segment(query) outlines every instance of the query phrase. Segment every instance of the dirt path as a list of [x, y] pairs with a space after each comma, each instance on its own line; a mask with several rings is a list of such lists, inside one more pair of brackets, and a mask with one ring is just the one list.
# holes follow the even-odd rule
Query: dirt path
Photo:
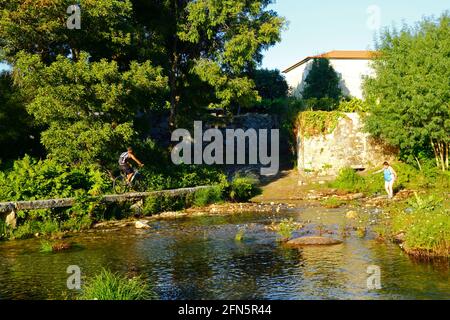
[[303, 200], [305, 196], [312, 187], [310, 186], [299, 186], [299, 175], [297, 170], [291, 170], [289, 171], [284, 171], [280, 173], [280, 177], [274, 180], [263, 187], [263, 193], [260, 195], [252, 199], [253, 202], [287, 202], [298, 201]]

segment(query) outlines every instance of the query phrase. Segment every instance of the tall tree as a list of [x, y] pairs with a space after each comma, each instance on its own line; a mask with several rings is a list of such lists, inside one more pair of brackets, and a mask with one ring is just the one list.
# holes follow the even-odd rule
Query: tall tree
[[[160, 42], [165, 49], [165, 67], [169, 80], [170, 95], [169, 99], [171, 127], [175, 127], [189, 115], [193, 116], [206, 107], [229, 109], [233, 107], [250, 105], [259, 98], [253, 82], [247, 74], [261, 62], [263, 51], [280, 40], [280, 34], [285, 22], [283, 18], [278, 17], [276, 13], [266, 9], [272, 0], [255, 1], [241, 0], [226, 1], [212, 0], [168, 0], [150, 3], [140, 0], [133, 0], [138, 20], [145, 24], [148, 29], [156, 30], [161, 37], [154, 39]], [[155, 18], [155, 12], [165, 13]]]
[[332, 99], [337, 102], [342, 96], [342, 91], [339, 85], [340, 81], [340, 77], [339, 76], [331, 65], [329, 60], [325, 58], [318, 58], [314, 59], [310, 70], [305, 80], [306, 85], [303, 90], [302, 95], [304, 99], [309, 99], [313, 98], [318, 99], [328, 98]]
[[256, 89], [262, 99], [273, 100], [287, 97], [288, 91], [288, 85], [283, 75], [277, 70], [260, 69], [253, 72], [252, 77], [255, 81]]
[[128, 71], [120, 72], [118, 64], [114, 61], [102, 60], [98, 62], [90, 62], [88, 53], [81, 52], [79, 59], [75, 62], [66, 57], [60, 56], [48, 66], [42, 62], [39, 56], [22, 53], [17, 55], [15, 69], [23, 92], [31, 99], [27, 106], [28, 112], [33, 115], [37, 122], [48, 127], [42, 134], [42, 142], [52, 156], [67, 162], [99, 162], [107, 163], [112, 161], [111, 156], [135, 137], [133, 122], [138, 112], [155, 107], [152, 97], [166, 88], [167, 80], [162, 74], [162, 69], [153, 67], [149, 61], [142, 63], [132, 62]]
[[419, 153], [428, 150], [435, 155], [437, 165], [444, 170], [449, 170], [450, 116], [450, 15], [446, 13], [436, 20], [426, 19], [414, 27], [405, 26], [401, 31], [386, 31], [379, 40], [378, 49], [381, 54], [375, 61], [373, 65], [376, 72], [376, 77], [366, 79], [365, 84], [365, 94], [370, 107], [370, 112], [367, 118], [367, 128], [373, 135], [383, 138], [389, 143], [400, 148], [403, 156], [411, 160], [418, 157]]
[[0, 147], [2, 151], [0, 155], [0, 162], [9, 159], [15, 159], [19, 156], [23, 156], [27, 153], [31, 155], [40, 155], [42, 152], [39, 142], [39, 128], [34, 125], [32, 116], [27, 113], [25, 107], [25, 101], [19, 91], [14, 87], [12, 77], [9, 72], [4, 71], [0, 73]]

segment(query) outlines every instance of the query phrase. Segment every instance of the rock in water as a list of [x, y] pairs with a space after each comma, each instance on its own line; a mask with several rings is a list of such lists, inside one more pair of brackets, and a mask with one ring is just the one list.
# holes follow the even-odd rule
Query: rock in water
[[340, 244], [343, 242], [342, 241], [330, 238], [324, 237], [300, 237], [302, 238], [298, 238], [288, 241], [287, 244], [288, 246], [297, 247], [305, 246], [326, 245], [335, 245]]
[[140, 221], [136, 221], [135, 225], [136, 229], [149, 229], [150, 227], [146, 222]]
[[349, 219], [356, 219], [358, 217], [358, 213], [354, 211], [349, 211], [348, 213], [347, 211], [346, 217]]

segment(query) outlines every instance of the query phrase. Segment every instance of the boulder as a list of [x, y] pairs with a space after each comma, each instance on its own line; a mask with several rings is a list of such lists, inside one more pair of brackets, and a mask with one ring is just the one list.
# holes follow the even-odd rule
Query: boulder
[[146, 223], [148, 222], [142, 221], [136, 221], [135, 225], [136, 229], [148, 229], [151, 227]]
[[328, 245], [335, 245], [340, 244], [343, 242], [332, 238], [324, 237], [312, 236], [314, 237], [304, 237], [298, 238], [291, 240], [286, 243], [288, 246], [295, 247], [310, 246], [314, 246], [321, 245], [319, 246]]

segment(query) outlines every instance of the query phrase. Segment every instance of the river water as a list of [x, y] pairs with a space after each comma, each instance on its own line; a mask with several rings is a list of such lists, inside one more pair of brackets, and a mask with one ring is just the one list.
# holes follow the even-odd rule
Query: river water
[[[76, 248], [63, 253], [47, 254], [39, 252], [40, 240], [11, 241], [0, 243], [0, 299], [65, 299], [76, 298], [77, 293], [67, 289], [67, 267], [71, 265], [80, 266], [83, 276], [96, 275], [102, 267], [131, 275], [141, 274], [150, 282], [161, 299], [281, 299], [292, 300], [315, 299], [450, 299], [449, 263], [421, 263], [413, 261], [395, 245], [379, 243], [370, 232], [362, 238], [352, 230], [341, 245], [326, 247], [309, 247], [301, 249], [286, 248], [277, 241], [277, 235], [266, 228], [273, 221], [291, 217], [309, 227], [297, 232], [296, 236], [317, 234], [318, 230], [329, 231], [329, 236], [341, 238], [348, 221], [345, 217], [345, 209], [297, 208], [278, 214], [244, 214], [229, 216], [186, 218], [176, 220], [152, 221], [150, 230], [138, 230], [132, 227], [110, 232], [96, 232], [75, 235], [67, 240], [77, 244]], [[367, 285], [368, 266], [378, 266], [381, 271], [381, 290], [368, 290]], [[245, 235], [242, 241], [235, 241], [235, 234], [244, 227]], [[377, 217], [375, 213], [367, 217], [368, 221]]]

